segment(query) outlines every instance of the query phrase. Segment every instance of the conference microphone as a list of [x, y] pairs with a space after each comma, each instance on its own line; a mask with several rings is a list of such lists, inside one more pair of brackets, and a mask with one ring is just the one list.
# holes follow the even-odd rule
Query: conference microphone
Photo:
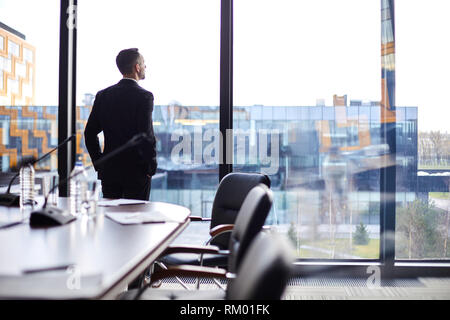
[[29, 165], [33, 165], [49, 156], [53, 152], [70, 141], [75, 139], [75, 134], [66, 139], [60, 144], [39, 158], [30, 157], [26, 157], [21, 161], [19, 167], [18, 165], [19, 170], [13, 177], [10, 181], [7, 189], [6, 193], [0, 195], [0, 206], [17, 207], [20, 205], [19, 201], [21, 196], [14, 194], [10, 193], [10, 190], [14, 181], [20, 174], [20, 168]]
[[[30, 217], [30, 226], [50, 226], [66, 224], [76, 219], [73, 215], [67, 213], [67, 210], [54, 207], [47, 207], [48, 199], [49, 195], [59, 186], [63, 184], [67, 184], [71, 179], [82, 173], [82, 171], [80, 171], [70, 175], [59, 183], [53, 186], [45, 197], [44, 203], [41, 209], [31, 212]], [[144, 141], [149, 139], [147, 133], [141, 133], [132, 137], [128, 142], [102, 157], [84, 169], [88, 169], [100, 165], [126, 150], [130, 148], [138, 145]]]

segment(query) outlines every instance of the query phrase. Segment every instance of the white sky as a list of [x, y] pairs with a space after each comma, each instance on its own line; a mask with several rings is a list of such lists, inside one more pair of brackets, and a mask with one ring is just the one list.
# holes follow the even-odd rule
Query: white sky
[[[234, 105], [315, 105], [317, 99], [325, 99], [327, 105], [332, 105], [332, 94], [347, 94], [348, 99], [380, 100], [380, 0], [234, 0]], [[115, 57], [122, 48], [138, 47], [145, 57], [147, 66], [147, 79], [140, 84], [155, 94], [155, 104], [164, 105], [175, 99], [185, 105], [219, 105], [220, 0], [132, 0], [122, 1], [100, 0], [78, 0], [78, 61], [77, 102], [81, 105], [84, 93], [93, 93], [117, 82], [121, 77], [115, 65]], [[419, 106], [419, 130], [449, 130], [450, 102], [447, 96], [450, 86], [450, 37], [449, 0], [396, 0], [396, 105]], [[0, 0], [0, 21], [25, 34], [28, 42], [37, 47], [37, 65], [36, 104], [41, 105], [57, 105], [58, 94], [59, 0]]]

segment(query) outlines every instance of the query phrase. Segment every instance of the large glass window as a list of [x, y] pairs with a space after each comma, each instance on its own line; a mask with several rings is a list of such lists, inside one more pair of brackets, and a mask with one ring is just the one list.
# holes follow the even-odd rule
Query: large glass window
[[[58, 143], [57, 117], [58, 93], [59, 29], [59, 1], [53, 0], [41, 2], [29, 0], [0, 0], [0, 7], [0, 160], [2, 176], [0, 183], [3, 187], [8, 184], [12, 171], [24, 157], [32, 156], [37, 158], [54, 148]], [[35, 165], [38, 177], [45, 171], [57, 171], [57, 155], [55, 151], [51, 156]], [[18, 192], [18, 188], [13, 187], [12, 192]]]
[[139, 83], [142, 87], [152, 92], [154, 96], [153, 126], [157, 139], [157, 155], [158, 167], [157, 174], [153, 177], [150, 199], [156, 201], [165, 201], [179, 204], [190, 208], [193, 214], [206, 216], [210, 215], [213, 198], [218, 184], [218, 162], [214, 161], [214, 156], [218, 153], [219, 141], [216, 134], [219, 127], [219, 89], [220, 1], [200, 0], [188, 1], [180, 0], [158, 1], [134, 0], [122, 2], [78, 0], [77, 102], [82, 115], [77, 124], [80, 142], [80, 150], [84, 155], [85, 162], [89, 163], [90, 159], [85, 149], [82, 134], [91, 109], [95, 94], [100, 90], [117, 83], [122, 77], [115, 64], [115, 58], [119, 51], [126, 48], [138, 48], [144, 57], [147, 68], [146, 79]]
[[450, 22], [446, 16], [450, 9], [450, 5], [447, 1], [433, 0], [425, 2], [416, 0], [396, 1], [395, 15], [396, 21], [396, 89], [397, 121], [397, 134], [396, 255], [397, 259], [450, 259], [449, 237], [450, 199], [449, 195], [450, 165], [450, 112], [448, 106], [448, 75], [450, 71], [450, 44], [447, 40]]
[[[379, 226], [382, 220], [387, 231], [394, 226], [389, 218], [394, 210], [382, 208], [393, 198], [380, 196], [381, 183], [392, 143], [386, 130], [395, 127], [396, 154], [395, 207], [395, 258], [400, 260], [449, 259], [450, 209], [450, 139], [446, 93], [450, 68], [450, 45], [446, 39], [450, 24], [446, 16], [450, 6], [446, 1], [396, 0], [331, 0], [301, 1], [246, 0], [234, 1], [233, 86], [234, 171], [263, 172], [270, 177], [275, 198], [267, 223], [290, 238], [300, 258], [349, 259], [380, 259], [380, 241], [386, 238]], [[203, 0], [131, 1], [123, 2], [79, 0], [77, 14], [76, 152], [82, 155], [86, 166], [91, 162], [84, 145], [83, 132], [97, 91], [119, 82], [121, 76], [115, 65], [115, 58], [120, 49], [138, 47], [146, 60], [147, 78], [139, 84], [154, 94], [153, 126], [157, 137], [158, 170], [152, 181], [151, 200], [173, 202], [189, 207], [195, 215], [209, 216], [218, 182], [219, 140], [220, 1]], [[58, 141], [58, 89], [59, 15], [59, 1], [0, 0], [0, 185], [4, 188], [23, 157], [41, 155], [55, 147]], [[38, 174], [57, 170], [57, 153], [35, 165]]]
[[235, 138], [234, 171], [261, 171], [269, 175], [275, 196], [274, 203], [268, 222], [291, 239], [300, 258], [349, 259], [378, 259], [380, 245], [380, 188], [379, 167], [382, 156], [386, 153], [386, 146], [380, 136], [381, 67], [380, 48], [381, 39], [380, 0], [366, 1], [350, 0], [286, 1], [249, 0], [234, 2], [234, 101], [233, 126]]

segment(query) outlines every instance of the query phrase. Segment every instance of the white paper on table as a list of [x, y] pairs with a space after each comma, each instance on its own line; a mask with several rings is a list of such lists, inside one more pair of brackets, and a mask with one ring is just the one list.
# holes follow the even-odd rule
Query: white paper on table
[[100, 200], [97, 205], [106, 207], [109, 206], [132, 205], [135, 204], [145, 204], [149, 202], [149, 201], [140, 200], [130, 199], [113, 199], [111, 200]]
[[104, 214], [109, 218], [121, 224], [133, 224], [152, 223], [156, 223], [175, 222], [180, 223], [184, 221], [169, 216], [168, 215], [158, 211], [144, 212], [120, 212], [114, 211], [116, 212], [105, 212]]

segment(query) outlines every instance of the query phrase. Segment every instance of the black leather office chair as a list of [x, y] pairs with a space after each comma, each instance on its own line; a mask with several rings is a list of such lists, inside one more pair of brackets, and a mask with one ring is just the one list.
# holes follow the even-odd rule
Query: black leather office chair
[[[214, 199], [212, 209], [211, 218], [204, 218], [196, 216], [191, 216], [191, 221], [210, 221], [210, 233], [205, 245], [212, 245], [216, 246], [221, 250], [229, 250], [230, 234], [239, 211], [246, 197], [252, 188], [259, 184], [263, 184], [270, 188], [271, 183], [268, 176], [260, 173], [230, 173], [221, 180]], [[165, 266], [170, 266], [184, 264], [199, 265], [200, 263], [198, 256], [175, 254], [178, 253], [200, 253], [195, 250], [196, 246], [173, 245], [169, 247], [165, 253], [157, 260]], [[217, 266], [227, 268], [228, 262], [227, 258], [221, 255], [210, 253], [202, 259], [202, 265], [209, 266]]]
[[[252, 188], [246, 197], [238, 213], [234, 226], [231, 232], [229, 243], [229, 250], [225, 251], [221, 250], [216, 246], [202, 246], [196, 248], [196, 253], [200, 254], [209, 253], [221, 254], [227, 261], [227, 268], [222, 268], [230, 273], [236, 273], [242, 260], [246, 253], [251, 242], [262, 229], [272, 206], [273, 200], [272, 192], [265, 184], [259, 184]], [[185, 271], [189, 269], [189, 265], [184, 265], [170, 266], [162, 265], [160, 269], [155, 270], [150, 276], [150, 282], [155, 283], [153, 279], [162, 277], [166, 273], [170, 273], [176, 276], [183, 276]], [[201, 268], [197, 268], [198, 272], [196, 274], [198, 279], [202, 277]], [[179, 283], [187, 289], [187, 286], [178, 278]], [[221, 284], [217, 281], [214, 282], [221, 288]], [[180, 270], [180, 275], [176, 274], [176, 270]], [[200, 286], [198, 281], [197, 286]]]
[[[268, 176], [260, 173], [230, 173], [223, 178], [219, 185], [213, 204], [211, 216], [211, 221], [210, 230], [220, 225], [230, 224], [234, 224], [238, 213], [247, 195], [253, 187], [261, 183], [270, 188], [271, 184], [270, 180]], [[228, 249], [230, 234], [222, 234], [211, 239], [210, 244], [218, 246], [221, 249]]]
[[[118, 299], [131, 300], [137, 299], [148, 300], [219, 300], [223, 299], [230, 300], [278, 300], [282, 298], [288, 280], [292, 273], [293, 264], [294, 259], [292, 246], [286, 239], [279, 235], [260, 232], [252, 242], [245, 257], [244, 257], [237, 274], [233, 279], [229, 279], [226, 291], [218, 290], [203, 290], [197, 291], [171, 290], [148, 288], [142, 291], [134, 290], [120, 295]], [[223, 275], [223, 269], [203, 267], [205, 269], [210, 269], [210, 277], [218, 277]]]

